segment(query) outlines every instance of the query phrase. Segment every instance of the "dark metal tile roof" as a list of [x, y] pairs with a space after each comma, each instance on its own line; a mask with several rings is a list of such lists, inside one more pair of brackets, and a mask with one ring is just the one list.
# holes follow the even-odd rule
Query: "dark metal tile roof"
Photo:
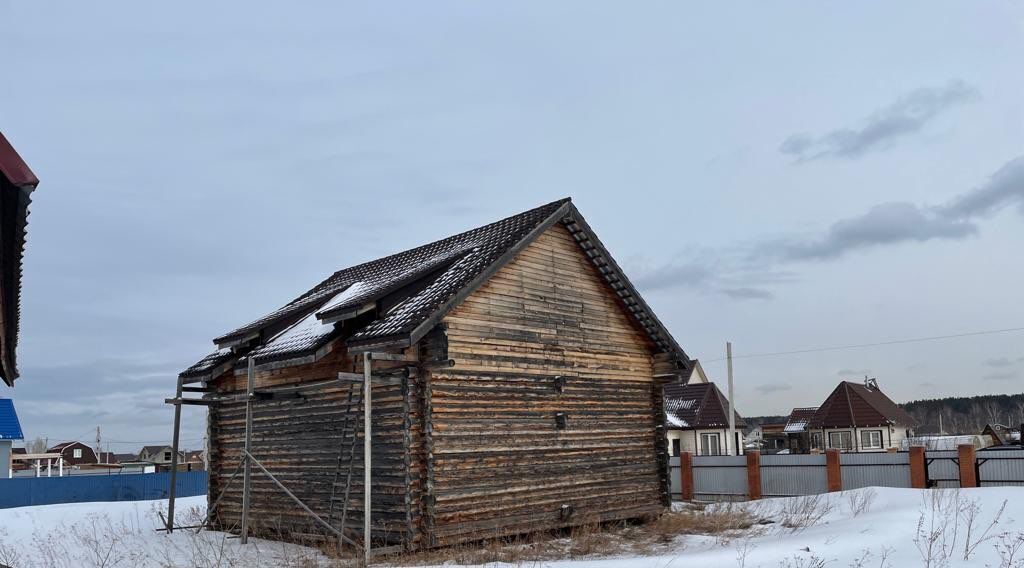
[[[694, 383], [690, 384], [672, 383], [664, 386], [664, 402], [666, 414], [666, 427], [674, 429], [728, 428], [728, 400], [714, 383]], [[736, 427], [744, 427], [745, 423], [739, 414], [735, 413]]]
[[11, 440], [19, 440], [24, 439], [23, 433], [13, 403], [12, 399], [0, 399], [0, 439]]
[[785, 425], [783, 431], [787, 433], [798, 433], [805, 432], [810, 421], [819, 408], [816, 407], [806, 407], [802, 408], [793, 408]]
[[207, 374], [217, 367], [233, 359], [233, 355], [230, 350], [222, 349], [208, 355], [197, 362], [185, 370], [180, 375], [187, 378]]
[[[250, 354], [258, 364], [307, 356], [340, 335], [333, 322], [342, 314], [371, 313], [358, 328], [349, 328], [346, 334], [349, 347], [362, 347], [384, 344], [411, 343], [440, 314], [505, 261], [533, 235], [557, 222], [565, 223], [609, 283], [662, 351], [678, 351], [681, 360], [689, 360], [643, 301], [567, 199], [562, 199], [466, 232], [403, 252], [338, 271], [302, 295], [275, 311], [215, 339], [221, 347], [256, 343]], [[220, 365], [231, 352], [224, 350], [208, 356], [184, 372], [182, 376], [198, 376]]]
[[810, 428], [837, 428], [871, 426], [880, 426], [892, 423], [915, 427], [918, 423], [878, 388], [843, 380], [823, 403], [808, 423]]

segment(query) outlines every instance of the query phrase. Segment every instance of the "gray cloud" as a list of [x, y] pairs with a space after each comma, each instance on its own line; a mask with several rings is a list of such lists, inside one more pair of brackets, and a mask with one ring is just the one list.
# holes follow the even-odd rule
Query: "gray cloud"
[[908, 242], [923, 242], [933, 240], [960, 240], [975, 234], [980, 230], [976, 220], [1006, 207], [1016, 205], [1024, 212], [1024, 155], [1010, 160], [996, 171], [985, 184], [958, 196], [939, 206], [921, 206], [906, 202], [892, 202], [875, 205], [864, 214], [835, 221], [822, 236], [806, 238], [791, 237], [767, 243], [757, 248], [753, 256], [758, 257], [770, 256], [785, 261], [826, 260], [838, 258], [852, 251]]
[[730, 298], [739, 299], [769, 300], [774, 298], [774, 294], [769, 291], [757, 288], [745, 287], [740, 287], [738, 288], [725, 288], [719, 291]]
[[795, 157], [800, 162], [826, 158], [855, 159], [870, 151], [885, 147], [895, 140], [920, 131], [927, 123], [945, 111], [957, 105], [972, 101], [978, 98], [977, 90], [961, 80], [954, 80], [941, 87], [933, 88], [920, 88], [901, 97], [893, 103], [876, 111], [866, 118], [860, 128], [844, 128], [833, 130], [821, 135], [793, 134], [780, 145], [779, 152]]
[[766, 385], [762, 385], [755, 387], [755, 390], [761, 394], [768, 394], [778, 392], [788, 391], [792, 390], [792, 386], [788, 384], [768, 384]]
[[986, 380], [995, 381], [1004, 381], [1016, 379], [1018, 377], [1018, 373], [1014, 372], [998, 372], [996, 373], [991, 373], [983, 376], [982, 379]]
[[949, 219], [938, 215], [932, 210], [922, 208], [904, 201], [878, 204], [862, 215], [835, 222], [823, 236], [809, 241], [792, 241], [775, 243], [776, 250], [785, 260], [819, 260], [836, 258], [852, 250], [911, 241], [921, 242], [936, 239], [961, 239], [977, 232], [977, 227], [971, 223], [960, 219]]
[[972, 191], [955, 198], [945, 205], [938, 208], [939, 214], [948, 219], [962, 219], [992, 214], [1006, 207], [1016, 205], [1024, 215], [1024, 155], [1009, 161], [993, 174], [986, 184]]
[[1007, 367], [1012, 365], [1016, 362], [1006, 357], [999, 357], [997, 358], [992, 358], [988, 359], [984, 362], [987, 366], [999, 368]]

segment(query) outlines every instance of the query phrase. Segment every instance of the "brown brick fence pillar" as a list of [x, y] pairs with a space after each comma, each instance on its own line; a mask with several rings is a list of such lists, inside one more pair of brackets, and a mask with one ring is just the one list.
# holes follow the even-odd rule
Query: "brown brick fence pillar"
[[976, 465], [976, 454], [974, 446], [969, 444], [960, 444], [958, 448], [960, 487], [967, 488], [978, 487], [978, 483]]
[[911, 487], [922, 489], [927, 488], [927, 467], [925, 453], [925, 448], [922, 446], [910, 446], [909, 451], [910, 479]]
[[680, 452], [680, 481], [681, 499], [684, 501], [692, 501], [694, 497], [694, 485], [692, 463], [693, 465], [693, 454], [690, 452]]
[[827, 487], [829, 492], [842, 491], [842, 476], [840, 458], [840, 451], [836, 449], [826, 449], [826, 458]]
[[760, 460], [760, 451], [749, 451], [746, 454], [747, 475], [748, 489], [747, 493], [750, 500], [756, 500], [761, 498], [761, 483]]

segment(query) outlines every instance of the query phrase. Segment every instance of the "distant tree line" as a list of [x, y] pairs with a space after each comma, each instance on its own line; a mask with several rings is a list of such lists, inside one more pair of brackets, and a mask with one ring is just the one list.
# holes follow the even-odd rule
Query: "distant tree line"
[[917, 400], [901, 405], [907, 412], [920, 423], [916, 433], [923, 434], [938, 433], [941, 419], [942, 432], [948, 434], [980, 434], [986, 424], [1000, 424], [1007, 426], [1019, 427], [1024, 420], [1024, 393], [1010, 395], [986, 395], [970, 397], [953, 397]]

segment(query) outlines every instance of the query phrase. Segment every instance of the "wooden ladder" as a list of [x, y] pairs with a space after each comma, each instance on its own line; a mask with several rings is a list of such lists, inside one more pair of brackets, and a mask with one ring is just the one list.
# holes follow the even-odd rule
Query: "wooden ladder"
[[[349, 383], [346, 403], [346, 410], [342, 432], [342, 438], [339, 446], [338, 461], [332, 485], [328, 516], [327, 520], [330, 524], [334, 517], [339, 481], [343, 468], [345, 471], [344, 494], [342, 498], [341, 529], [344, 533], [349, 503], [350, 490], [353, 474], [353, 464], [356, 451], [356, 429], [359, 422], [357, 414], [362, 407], [362, 384], [354, 381]], [[358, 412], [353, 412], [354, 408]]]

